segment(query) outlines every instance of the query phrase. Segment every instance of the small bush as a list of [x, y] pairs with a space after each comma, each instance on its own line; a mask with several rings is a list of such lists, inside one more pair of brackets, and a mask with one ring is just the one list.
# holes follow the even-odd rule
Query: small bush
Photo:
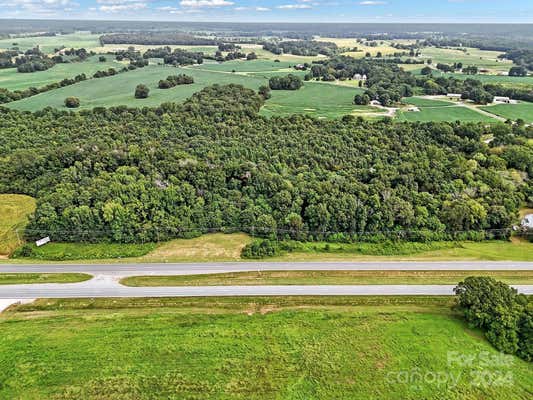
[[134, 93], [135, 98], [139, 99], [143, 99], [148, 97], [149, 95], [149, 88], [147, 86], [143, 84], [138, 84], [135, 90], [135, 95]]
[[71, 108], [77, 108], [80, 106], [80, 102], [78, 98], [74, 97], [67, 97], [64, 102], [66, 107]]

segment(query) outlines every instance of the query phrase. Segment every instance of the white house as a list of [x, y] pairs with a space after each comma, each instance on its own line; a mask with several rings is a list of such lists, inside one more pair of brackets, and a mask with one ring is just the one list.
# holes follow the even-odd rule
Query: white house
[[358, 73], [356, 73], [353, 77], [353, 79], [358, 80], [366, 81], [367, 80], [367, 76], [366, 74], [362, 75]]
[[509, 97], [499, 96], [495, 96], [493, 102], [496, 103], [502, 103], [509, 104], [511, 103], [511, 99]]
[[462, 96], [461, 94], [452, 93], [448, 93], [447, 96], [450, 100], [461, 100]]
[[528, 229], [533, 229], [533, 214], [528, 214], [526, 215], [525, 215], [521, 222], [521, 226]]

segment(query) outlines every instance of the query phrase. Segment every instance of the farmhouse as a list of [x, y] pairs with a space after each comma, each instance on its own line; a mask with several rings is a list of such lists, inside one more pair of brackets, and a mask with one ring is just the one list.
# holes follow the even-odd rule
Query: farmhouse
[[521, 222], [521, 226], [528, 229], [533, 229], [533, 214], [528, 214], [526, 215], [525, 215]]
[[450, 100], [457, 100], [457, 101], [461, 99], [462, 97], [462, 95], [460, 94], [452, 93], [448, 93], [447, 96]]
[[356, 73], [353, 77], [353, 79], [358, 80], [366, 81], [367, 79], [367, 75], [365, 74], [362, 75], [358, 73]]
[[496, 103], [502, 103], [509, 104], [511, 103], [511, 99], [509, 97], [499, 96], [495, 96], [493, 102]]

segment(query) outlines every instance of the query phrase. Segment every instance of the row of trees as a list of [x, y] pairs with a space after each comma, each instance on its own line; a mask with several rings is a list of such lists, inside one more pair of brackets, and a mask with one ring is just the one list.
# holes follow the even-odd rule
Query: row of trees
[[263, 42], [263, 49], [279, 55], [284, 53], [302, 56], [315, 56], [319, 54], [328, 56], [332, 56], [336, 54], [338, 49], [337, 44], [330, 42], [325, 42], [310, 40], [295, 40], [293, 41], [269, 42]]
[[36, 95], [47, 91], [52, 90], [66, 86], [72, 85], [79, 82], [83, 81], [87, 79], [86, 75], [82, 73], [78, 75], [73, 78], [66, 78], [58, 82], [52, 83], [39, 88], [31, 87], [24, 90], [10, 91], [4, 88], [0, 88], [0, 104], [7, 103]]
[[178, 74], [180, 75], [175, 75], [169, 76], [165, 79], [159, 81], [158, 86], [161, 89], [166, 89], [174, 87], [178, 85], [189, 84], [195, 83], [193, 77], [189, 76], [185, 74]]
[[[319, 120], [300, 115], [266, 118], [257, 115], [265, 97], [239, 85], [215, 86], [204, 88], [183, 104], [165, 104], [156, 108], [99, 108], [72, 113], [48, 109], [33, 114], [2, 108], [0, 114], [0, 193], [23, 193], [37, 197], [37, 209], [27, 228], [28, 238], [51, 236], [53, 240], [78, 241], [108, 240], [118, 242], [152, 241], [188, 236], [216, 229], [237, 229], [259, 235], [308, 240], [334, 237], [339, 240], [390, 236], [423, 241], [462, 238], [506, 237], [520, 207], [533, 201], [533, 192], [526, 174], [531, 174], [531, 147], [526, 138], [533, 128], [521, 126], [445, 123], [395, 123], [391, 121], [368, 122], [348, 117], [341, 120]], [[485, 135], [493, 135], [506, 144], [494, 151], [480, 139]], [[511, 180], [509, 167], [522, 172], [523, 180]]]

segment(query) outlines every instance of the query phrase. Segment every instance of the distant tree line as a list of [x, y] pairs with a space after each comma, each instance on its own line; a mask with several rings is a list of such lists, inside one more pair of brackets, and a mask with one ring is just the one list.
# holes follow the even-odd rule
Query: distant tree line
[[102, 45], [109, 44], [130, 44], [132, 43], [142, 45], [217, 45], [216, 40], [194, 36], [186, 33], [180, 32], [133, 32], [131, 33], [121, 33], [105, 34], [100, 37], [100, 41]]
[[336, 54], [338, 48], [336, 44], [331, 42], [325, 42], [309, 40], [297, 40], [295, 41], [267, 42], [263, 42], [263, 49], [279, 55], [283, 53], [304, 56], [316, 56], [320, 54], [328, 56], [332, 56]]
[[[183, 104], [164, 104], [156, 108], [96, 108], [75, 113], [46, 109], [33, 114], [0, 107], [0, 193], [23, 193], [37, 197], [37, 208], [26, 229], [27, 239], [48, 236], [57, 241], [82, 241], [145, 242], [192, 236], [214, 230], [239, 230], [276, 239], [351, 241], [356, 240], [384, 240], [391, 237], [417, 241], [465, 239], [506, 238], [523, 205], [533, 206], [533, 195], [530, 178], [533, 153], [527, 139], [533, 128], [520, 125], [457, 123], [408, 123], [388, 121], [368, 122], [348, 116], [340, 120], [320, 120], [301, 115], [267, 118], [258, 115], [265, 97], [238, 85], [214, 86], [199, 91]], [[484, 135], [493, 135], [501, 144], [492, 148], [481, 140]], [[510, 179], [512, 169], [518, 171], [523, 179]]]

